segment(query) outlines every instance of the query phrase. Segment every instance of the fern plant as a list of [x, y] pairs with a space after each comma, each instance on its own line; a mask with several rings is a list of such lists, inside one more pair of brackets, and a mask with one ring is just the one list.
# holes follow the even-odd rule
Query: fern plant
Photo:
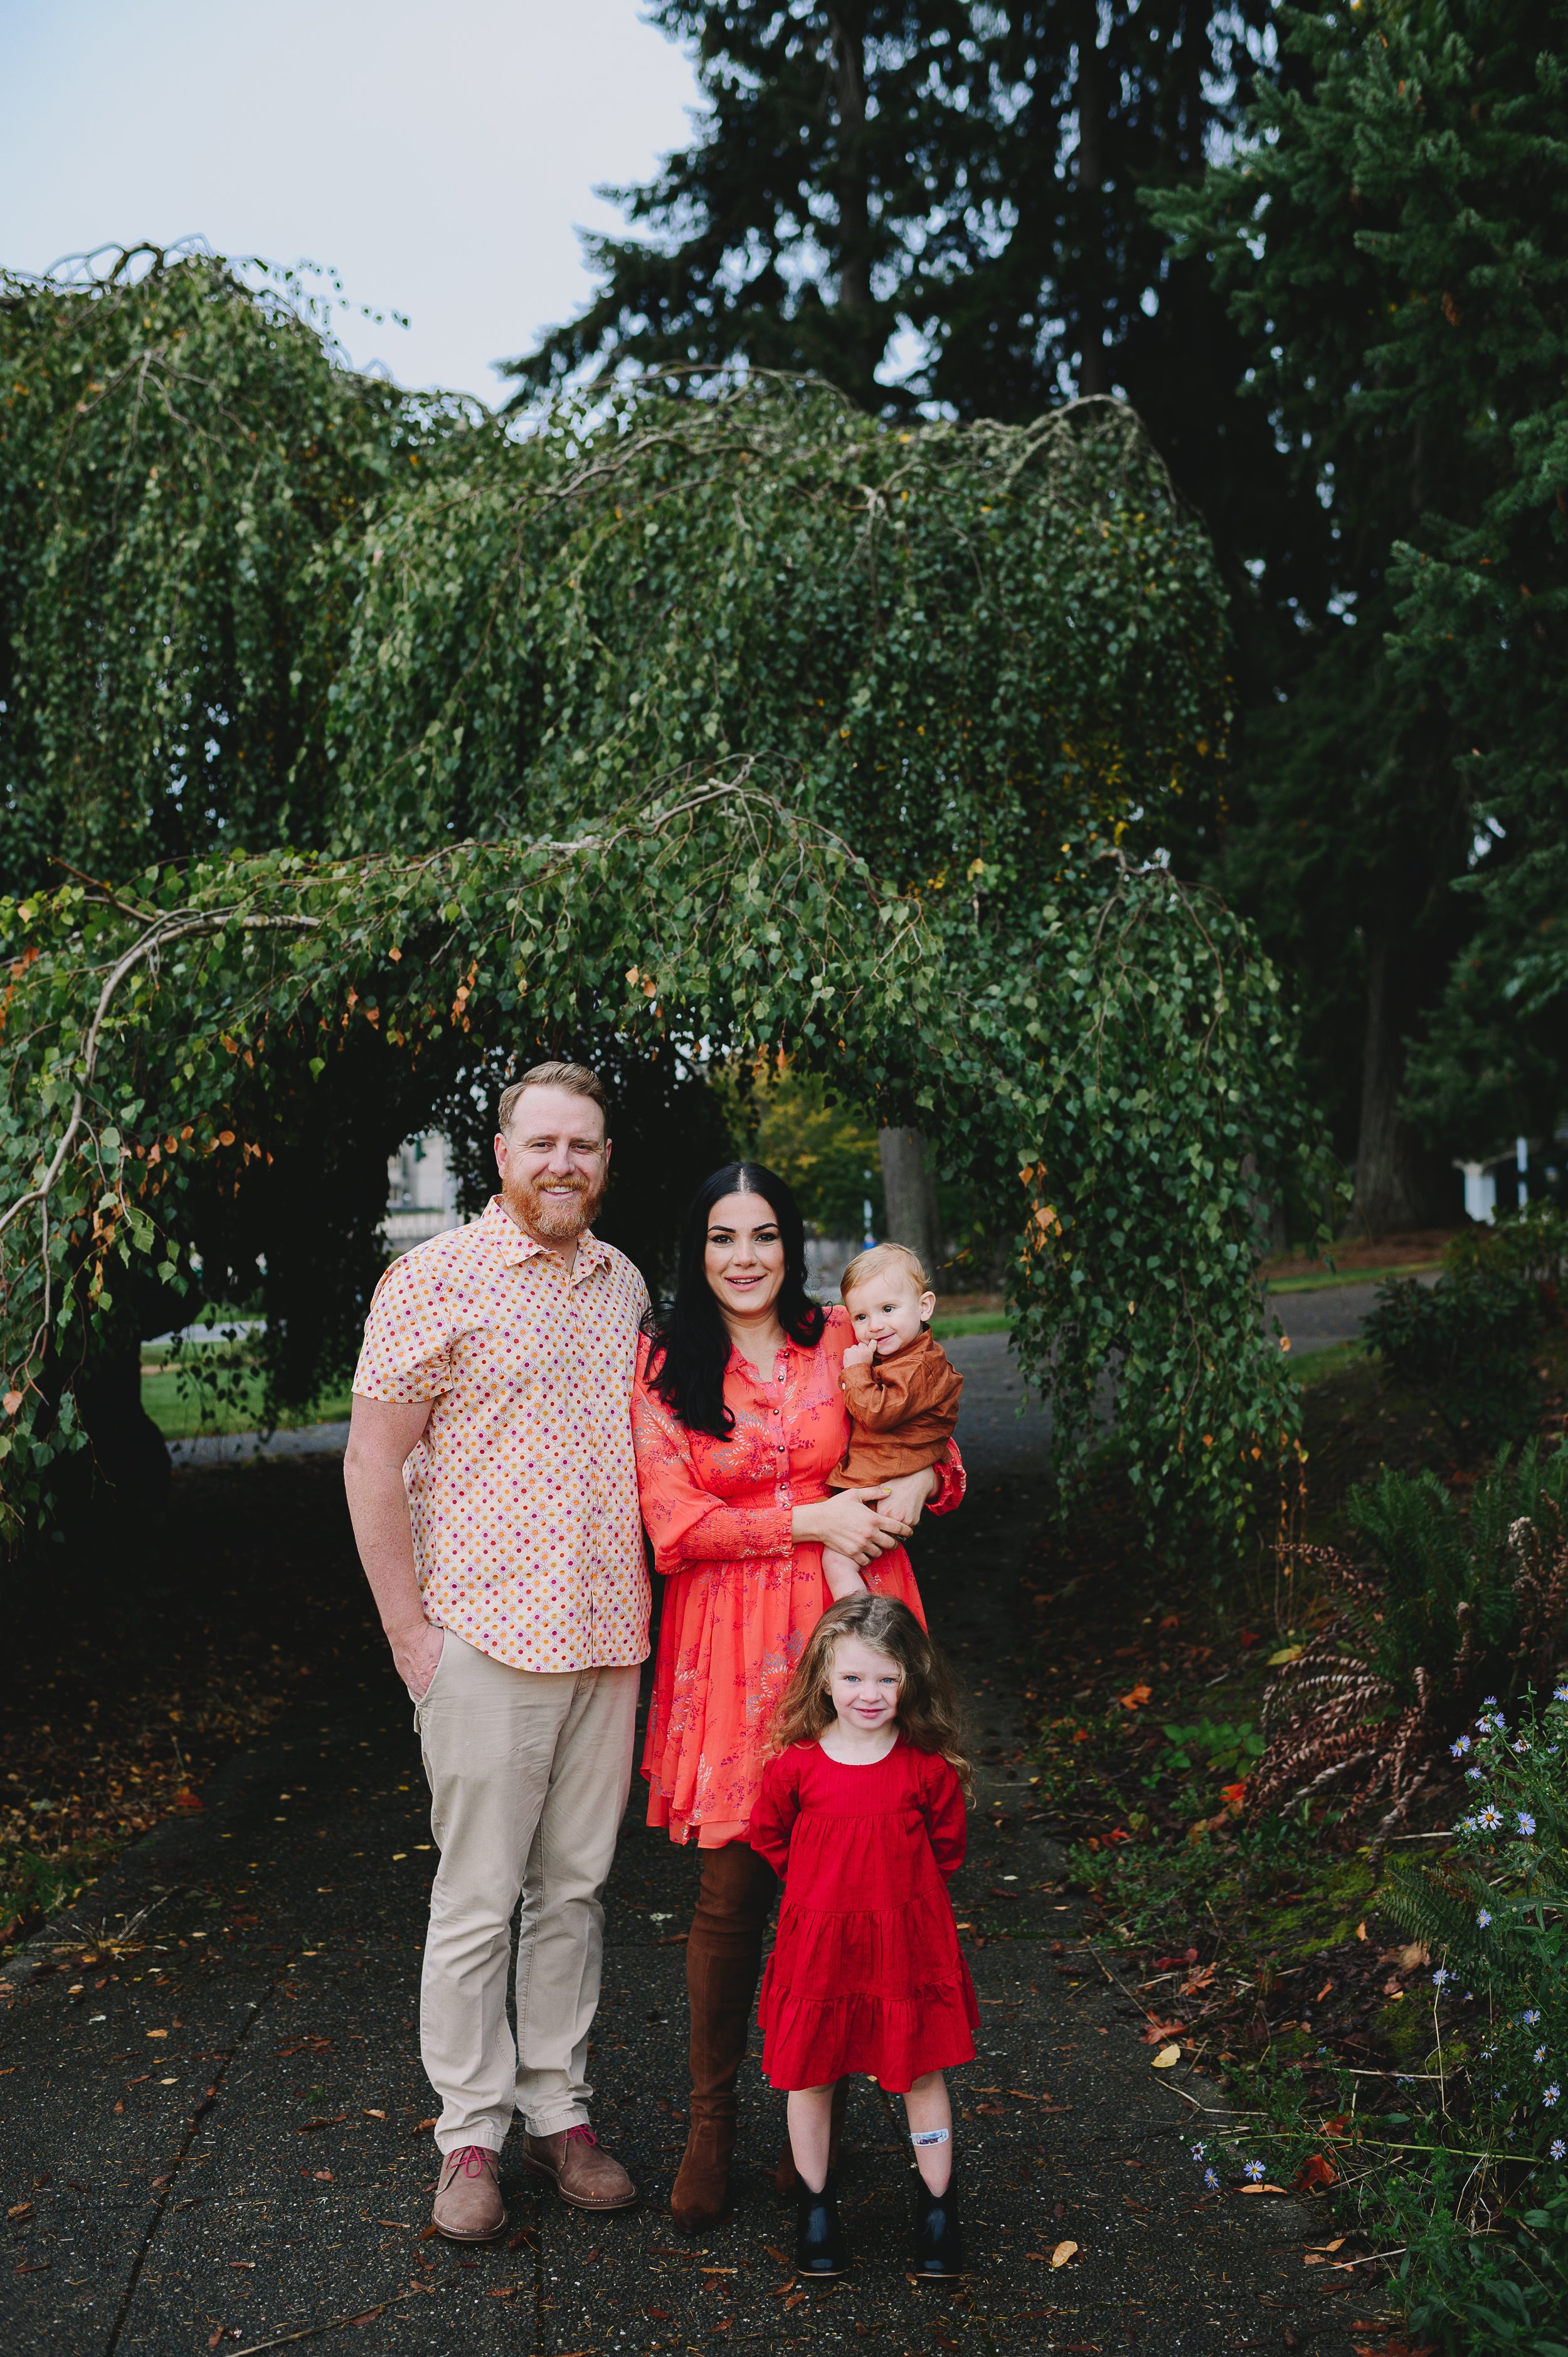
[[1347, 1508], [1372, 1561], [1359, 1566], [1336, 1550], [1305, 1549], [1337, 1601], [1331, 1619], [1275, 1680], [1262, 1701], [1265, 1752], [1248, 1784], [1248, 1810], [1262, 1810], [1335, 1784], [1355, 1808], [1386, 1792], [1390, 1808], [1379, 1832], [1388, 1831], [1427, 1783], [1440, 1745], [1466, 1724], [1484, 1689], [1508, 1703], [1523, 1684], [1550, 1679], [1568, 1609], [1568, 1447], [1544, 1456], [1532, 1440], [1515, 1459], [1506, 1445], [1475, 1489], [1468, 1512], [1431, 1473], [1412, 1477], [1390, 1471], [1351, 1493]]

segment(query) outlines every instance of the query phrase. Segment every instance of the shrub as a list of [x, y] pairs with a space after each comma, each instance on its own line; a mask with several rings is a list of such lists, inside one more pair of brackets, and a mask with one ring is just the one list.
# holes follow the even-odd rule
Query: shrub
[[1373, 1561], [1361, 1567], [1333, 1549], [1301, 1549], [1297, 1555], [1318, 1565], [1338, 1605], [1329, 1621], [1273, 1683], [1262, 1702], [1265, 1752], [1248, 1784], [1249, 1811], [1337, 1783], [1361, 1807], [1386, 1789], [1391, 1805], [1382, 1831], [1403, 1813], [1425, 1781], [1437, 1748], [1463, 1726], [1486, 1688], [1509, 1700], [1527, 1680], [1550, 1677], [1568, 1607], [1568, 1448], [1545, 1456], [1532, 1441], [1515, 1460], [1506, 1446], [1476, 1487], [1468, 1513], [1434, 1476], [1388, 1472], [1350, 1492], [1347, 1509]]
[[1532, 1421], [1531, 1353], [1545, 1320], [1559, 1315], [1560, 1289], [1568, 1253], [1568, 1215], [1552, 1204], [1541, 1204], [1489, 1227], [1473, 1228], [1454, 1240], [1445, 1253], [1444, 1273], [1431, 1288], [1407, 1277], [1383, 1283], [1362, 1332], [1401, 1380], [1433, 1401], [1462, 1451], [1486, 1450], [1523, 1436]]
[[1453, 2093], [1470, 2113], [1466, 2137], [1472, 2163], [1457, 2193], [1453, 2222], [1463, 2235], [1495, 2234], [1506, 2222], [1514, 2236], [1477, 2266], [1456, 2244], [1447, 2267], [1432, 2270], [1418, 2320], [1425, 2330], [1450, 2323], [1466, 2328], [1466, 2347], [1542, 2350], [1562, 2344], [1535, 2339], [1533, 2328], [1559, 2321], [1568, 2282], [1568, 1684], [1560, 1684], [1541, 1709], [1530, 1697], [1514, 1728], [1496, 1698], [1487, 1696], [1479, 1717], [1451, 1747], [1464, 1765], [1469, 1808], [1455, 1828], [1459, 1857], [1435, 1867], [1401, 1863], [1390, 1871], [1380, 1901], [1388, 1914], [1442, 1959], [1434, 1976], [1440, 1993], [1476, 1992], [1490, 2017], [1478, 2039], [1466, 2031], [1473, 2052], [1469, 2074]]

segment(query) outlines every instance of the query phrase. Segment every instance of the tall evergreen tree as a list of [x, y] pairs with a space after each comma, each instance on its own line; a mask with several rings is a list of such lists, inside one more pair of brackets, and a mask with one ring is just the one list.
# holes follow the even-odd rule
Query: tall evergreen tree
[[[1513, 1094], [1482, 1081], [1502, 1046], [1496, 1015], [1509, 962], [1466, 950], [1476, 903], [1455, 885], [1508, 864], [1540, 892], [1541, 833], [1563, 841], [1563, 287], [1568, 261], [1568, 164], [1561, 59], [1568, 33], [1563, 0], [1432, 0], [1414, 10], [1382, 0], [1354, 0], [1283, 19], [1295, 79], [1255, 91], [1246, 147], [1193, 191], [1167, 191], [1155, 208], [1190, 256], [1206, 253], [1248, 345], [1251, 377], [1299, 485], [1311, 488], [1331, 523], [1332, 596], [1319, 613], [1302, 608], [1300, 664], [1286, 704], [1252, 714], [1245, 748], [1246, 798], [1225, 854], [1225, 879], [1307, 983], [1322, 1071], [1359, 1075], [1359, 1104], [1341, 1104], [1344, 1128], [1356, 1128], [1358, 1211], [1377, 1231], [1455, 1211], [1452, 1153], [1486, 1147], [1487, 1122], [1547, 1107], [1551, 1058], [1520, 1042]], [[1446, 1065], [1431, 1027], [1457, 959]], [[1423, 1125], [1410, 1119], [1412, 1055], [1424, 1073]], [[1453, 1059], [1469, 1022], [1470, 1102]], [[1486, 1039], [1465, 1004], [1491, 990]]]
[[575, 373], [624, 367], [714, 373], [742, 357], [757, 365], [822, 374], [865, 406], [897, 413], [933, 404], [961, 418], [1027, 419], [1075, 394], [1118, 393], [1130, 400], [1210, 525], [1236, 590], [1257, 570], [1281, 587], [1272, 617], [1254, 592], [1240, 618], [1246, 669], [1273, 677], [1292, 599], [1321, 594], [1321, 526], [1315, 502], [1292, 499], [1262, 412], [1237, 396], [1245, 367], [1241, 340], [1201, 266], [1175, 263], [1143, 199], [1149, 188], [1197, 183], [1214, 143], [1241, 123], [1271, 14], [1269, 0], [1222, 8], [1191, 0], [1076, 0], [980, 7], [960, 0], [658, 0], [652, 21], [693, 53], [706, 108], [693, 139], [649, 185], [614, 189], [633, 233], [586, 240], [601, 290], [584, 313], [510, 366], [523, 402]]
[[[601, 289], [583, 315], [510, 365], [521, 404], [571, 377], [628, 369], [711, 376], [737, 361], [824, 375], [864, 406], [896, 415], [933, 404], [961, 418], [1028, 419], [1074, 395], [1120, 394], [1136, 407], [1184, 491], [1208, 521], [1233, 599], [1241, 701], [1269, 700], [1297, 653], [1299, 610], [1321, 608], [1329, 582], [1324, 517], [1310, 486], [1292, 487], [1262, 404], [1241, 398], [1245, 345], [1202, 264], [1175, 260], [1144, 200], [1149, 188], [1197, 185], [1212, 145], [1238, 129], [1265, 44], [1269, 0], [1220, 8], [1187, 0], [1081, 0], [981, 7], [950, 0], [659, 0], [652, 20], [693, 52], [706, 105], [693, 138], [648, 186], [614, 189], [633, 233], [586, 241]], [[1216, 850], [1206, 811], [1171, 819], [1169, 850], [1192, 866]]]

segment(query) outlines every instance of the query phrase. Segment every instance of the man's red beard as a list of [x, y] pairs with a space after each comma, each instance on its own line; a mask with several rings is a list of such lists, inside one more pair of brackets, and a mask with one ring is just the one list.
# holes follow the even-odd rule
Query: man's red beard
[[571, 1182], [574, 1192], [556, 1191], [564, 1182], [553, 1181], [553, 1191], [546, 1194], [538, 1183], [516, 1178], [503, 1179], [501, 1189], [503, 1202], [518, 1222], [530, 1234], [549, 1243], [571, 1241], [589, 1227], [603, 1200], [606, 1183], [602, 1178], [595, 1184], [575, 1176]]

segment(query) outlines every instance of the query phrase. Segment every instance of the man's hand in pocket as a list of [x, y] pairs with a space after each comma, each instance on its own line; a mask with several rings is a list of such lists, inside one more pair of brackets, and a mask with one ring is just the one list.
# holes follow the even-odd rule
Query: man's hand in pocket
[[406, 1636], [393, 1641], [392, 1648], [395, 1665], [415, 1703], [422, 1701], [431, 1686], [443, 1652], [446, 1634], [445, 1630], [422, 1620]]

